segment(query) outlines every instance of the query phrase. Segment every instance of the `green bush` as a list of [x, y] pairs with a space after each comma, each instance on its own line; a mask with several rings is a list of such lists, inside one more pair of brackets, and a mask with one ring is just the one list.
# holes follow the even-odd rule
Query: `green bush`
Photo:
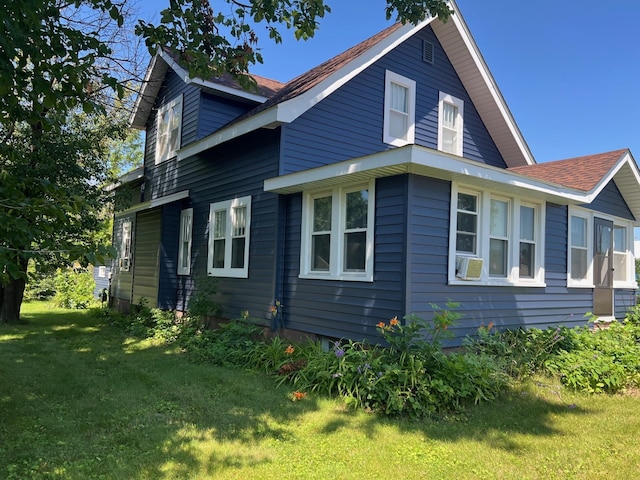
[[69, 268], [67, 269], [61, 269], [57, 271], [54, 281], [56, 292], [53, 300], [56, 305], [63, 308], [73, 308], [80, 309], [87, 308], [94, 300], [94, 295], [95, 283], [92, 273], [85, 269], [75, 268]]
[[434, 307], [435, 314], [433, 322], [427, 322], [414, 315], [406, 317], [403, 325], [395, 318], [388, 323], [379, 322], [378, 327], [388, 346], [372, 345], [365, 342], [335, 342], [329, 352], [324, 352], [319, 345], [309, 345], [293, 351], [289, 362], [280, 367], [281, 383], [288, 382], [300, 390], [306, 390], [343, 397], [348, 405], [370, 411], [381, 412], [388, 415], [402, 415], [417, 417], [460, 410], [466, 403], [492, 399], [507, 387], [507, 377], [500, 370], [496, 362], [490, 356], [454, 353], [445, 354], [440, 345], [440, 339], [446, 336], [449, 327], [461, 317], [458, 313], [450, 309], [458, 306], [450, 302], [444, 310]]
[[494, 323], [479, 328], [476, 336], [467, 338], [464, 343], [468, 350], [477, 354], [482, 354], [491, 356], [500, 364], [502, 369], [510, 376], [517, 379], [523, 379], [543, 370], [546, 361], [561, 350], [572, 350], [575, 336], [571, 330], [565, 327], [558, 327], [542, 330], [534, 328], [526, 329], [521, 328], [510, 330], [499, 331], [494, 328]]
[[573, 330], [573, 349], [563, 349], [546, 361], [545, 366], [550, 373], [558, 375], [563, 383], [571, 388], [591, 393], [614, 393], [629, 387], [637, 387], [640, 383], [640, 326], [629, 322], [622, 323], [613, 322], [608, 328], [594, 331], [586, 327], [577, 328]]

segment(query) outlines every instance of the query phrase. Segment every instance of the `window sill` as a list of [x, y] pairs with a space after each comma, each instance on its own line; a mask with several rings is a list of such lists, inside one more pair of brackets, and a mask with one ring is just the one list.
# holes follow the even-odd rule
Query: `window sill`
[[238, 271], [230, 270], [215, 270], [213, 271], [207, 271], [207, 275], [212, 277], [231, 278], [248, 278], [248, 272], [245, 270], [236, 270]]
[[364, 282], [373, 282], [372, 275], [363, 274], [361, 275], [350, 275], [346, 274], [338, 275], [329, 275], [306, 273], [301, 273], [297, 278], [304, 279], [324, 280], [341, 281]]
[[455, 278], [457, 279], [449, 280], [448, 284], [458, 286], [464, 285], [468, 286], [507, 287], [523, 287], [542, 288], [546, 287], [546, 282], [526, 281], [521, 281], [515, 282], [495, 280], [462, 280]]

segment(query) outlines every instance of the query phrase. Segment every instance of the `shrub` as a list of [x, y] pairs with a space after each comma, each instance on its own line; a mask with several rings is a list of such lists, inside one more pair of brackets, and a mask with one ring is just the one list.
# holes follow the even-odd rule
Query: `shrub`
[[543, 330], [534, 328], [528, 329], [518, 329], [499, 331], [494, 328], [494, 323], [480, 327], [476, 336], [465, 339], [465, 345], [469, 351], [479, 354], [489, 355], [495, 359], [509, 376], [519, 379], [523, 379], [543, 370], [546, 361], [561, 350], [572, 350], [575, 336], [570, 329], [563, 327], [550, 328]]
[[316, 344], [302, 348], [289, 361], [290, 368], [281, 371], [281, 383], [289, 382], [299, 390], [309, 390], [343, 397], [349, 406], [391, 415], [405, 415], [413, 417], [420, 417], [459, 410], [467, 403], [495, 398], [507, 386], [507, 378], [499, 369], [496, 362], [490, 356], [454, 353], [444, 354], [439, 341], [447, 334], [448, 328], [456, 322], [460, 315], [452, 309], [459, 305], [449, 301], [445, 310], [434, 307], [435, 314], [433, 322], [427, 322], [414, 315], [407, 316], [403, 325], [396, 317], [387, 323], [381, 322], [377, 326], [388, 346], [372, 345], [365, 342], [335, 342], [329, 352], [325, 352]]
[[56, 292], [53, 300], [56, 305], [63, 308], [72, 308], [81, 309], [86, 308], [94, 301], [94, 295], [95, 283], [92, 274], [85, 269], [68, 268], [58, 270], [54, 280]]

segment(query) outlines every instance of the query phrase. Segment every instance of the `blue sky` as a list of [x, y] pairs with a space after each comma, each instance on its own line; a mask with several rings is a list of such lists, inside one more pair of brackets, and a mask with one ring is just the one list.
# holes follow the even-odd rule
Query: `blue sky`
[[[640, 43], [635, 32], [640, 21], [640, 2], [636, 0], [618, 0], [611, 4], [593, 0], [538, 1], [490, 0], [457, 0], [458, 5], [512, 113], [537, 161], [541, 162], [609, 151], [621, 148], [630, 148], [636, 159], [640, 162]], [[307, 42], [297, 42], [284, 31], [285, 40], [282, 45], [273, 45], [265, 33], [261, 44], [265, 64], [254, 67], [254, 73], [281, 81], [287, 81], [376, 33], [391, 24], [384, 19], [385, 0], [327, 0], [333, 12], [323, 19], [315, 37]], [[140, 0], [141, 16], [152, 16], [169, 3], [156, 0]]]

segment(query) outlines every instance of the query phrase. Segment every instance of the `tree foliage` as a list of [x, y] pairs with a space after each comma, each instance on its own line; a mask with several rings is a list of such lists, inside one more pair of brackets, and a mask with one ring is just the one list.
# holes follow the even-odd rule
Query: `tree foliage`
[[[125, 27], [132, 16], [128, 0], [31, 0], [24, 2], [1, 0], [2, 26], [0, 33], [0, 231], [0, 321], [17, 321], [24, 292], [28, 262], [55, 265], [74, 261], [89, 262], [108, 251], [96, 234], [106, 198], [100, 188], [118, 168], [109, 169], [110, 139], [123, 138], [122, 121], [114, 121], [113, 112], [120, 107], [119, 101], [137, 78], [139, 63], [135, 59], [136, 41]], [[139, 20], [135, 30], [153, 55], [160, 48], [168, 47], [178, 53], [192, 75], [205, 77], [229, 73], [247, 88], [253, 84], [248, 72], [251, 65], [261, 61], [258, 26], [265, 26], [268, 38], [276, 42], [282, 41], [280, 29], [291, 29], [296, 39], [310, 39], [330, 7], [322, 0], [219, 0], [219, 10], [214, 10], [208, 0], [169, 0], [169, 7], [162, 11], [160, 24], [156, 25]], [[396, 12], [400, 21], [417, 23], [430, 13], [446, 20], [451, 12], [445, 0], [387, 0], [386, 15], [388, 19]], [[114, 155], [121, 155], [120, 164], [131, 163], [124, 149]]]
[[[292, 30], [295, 38], [306, 40], [314, 36], [320, 21], [332, 8], [322, 0], [253, 0], [246, 2], [235, 0], [218, 1], [219, 9], [214, 9], [208, 0], [170, 0], [170, 6], [162, 11], [160, 23], [156, 25], [140, 20], [135, 32], [143, 37], [152, 55], [159, 48], [167, 47], [179, 54], [182, 61], [188, 66], [191, 75], [205, 78], [230, 73], [246, 88], [253, 86], [253, 80], [248, 74], [250, 66], [262, 62], [259, 45], [261, 35], [258, 26], [264, 27], [267, 37], [279, 44], [282, 40], [281, 28]], [[385, 11], [387, 20], [396, 14], [398, 20], [415, 24], [425, 19], [427, 15], [437, 16], [445, 22], [453, 12], [445, 0], [387, 0]]]

